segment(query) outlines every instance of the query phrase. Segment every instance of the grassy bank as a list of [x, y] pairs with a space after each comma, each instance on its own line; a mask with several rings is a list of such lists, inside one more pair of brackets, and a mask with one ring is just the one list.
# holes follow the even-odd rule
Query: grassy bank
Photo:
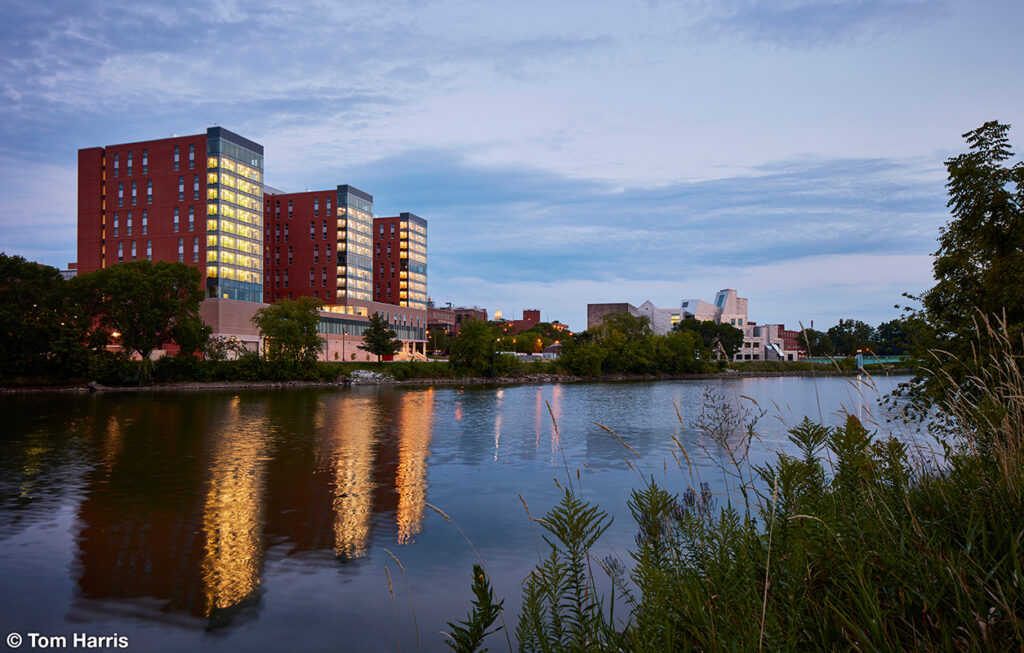
[[[632, 491], [628, 504], [637, 528], [635, 546], [624, 559], [608, 555], [600, 538], [611, 521], [598, 505], [583, 501], [568, 483], [560, 503], [536, 522], [544, 535], [545, 558], [523, 582], [521, 617], [514, 630], [522, 651], [827, 650], [1022, 650], [1024, 633], [1024, 376], [1012, 356], [993, 360], [967, 384], [949, 385], [945, 400], [931, 416], [941, 450], [930, 460], [913, 460], [903, 441], [867, 430], [852, 416], [842, 427], [829, 428], [806, 420], [788, 433], [796, 455], [778, 454], [772, 463], [751, 469], [744, 454], [756, 432], [755, 419], [710, 394], [694, 427], [726, 455], [724, 468], [732, 493], [717, 495], [701, 480], [678, 440], [675, 454], [689, 489], [678, 496], [651, 482]], [[462, 651], [500, 643], [481, 638]]]

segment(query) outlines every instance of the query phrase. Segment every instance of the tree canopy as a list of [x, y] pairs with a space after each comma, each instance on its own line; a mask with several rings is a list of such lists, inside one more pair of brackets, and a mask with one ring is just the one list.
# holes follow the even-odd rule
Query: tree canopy
[[176, 342], [188, 353], [202, 347], [211, 330], [199, 318], [199, 307], [204, 295], [200, 287], [200, 274], [196, 268], [177, 262], [155, 262], [142, 260], [117, 264], [74, 279], [74, 284], [79, 287], [85, 310], [94, 316], [97, 340], [101, 341], [116, 332], [122, 347], [129, 352], [135, 352], [145, 361], [152, 352], [166, 344]]
[[320, 320], [319, 311], [323, 304], [319, 300], [304, 296], [294, 300], [281, 299], [258, 310], [252, 319], [253, 324], [258, 328], [264, 339], [265, 356], [268, 360], [283, 361], [298, 363], [311, 363], [316, 361], [324, 342], [318, 331]]
[[743, 330], [729, 324], [719, 323], [712, 321], [698, 321], [694, 319], [686, 319], [676, 323], [673, 328], [674, 331], [689, 331], [700, 335], [704, 348], [714, 354], [723, 352], [727, 360], [731, 360], [742, 345], [744, 336]]
[[470, 320], [462, 323], [458, 333], [451, 341], [449, 363], [460, 372], [467, 372], [489, 376], [493, 374], [496, 354], [495, 338], [491, 330], [485, 322], [474, 320]]
[[363, 341], [358, 348], [377, 356], [379, 362], [382, 356], [392, 356], [402, 349], [402, 342], [398, 339], [395, 331], [391, 329], [381, 314], [377, 312], [370, 316], [369, 323], [363, 334]]

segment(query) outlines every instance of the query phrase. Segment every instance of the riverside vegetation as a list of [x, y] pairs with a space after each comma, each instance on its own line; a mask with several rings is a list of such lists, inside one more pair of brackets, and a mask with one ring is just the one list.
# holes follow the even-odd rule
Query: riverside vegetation
[[[569, 480], [559, 504], [538, 520], [549, 552], [523, 583], [521, 615], [516, 630], [520, 651], [817, 650], [1021, 650], [1024, 645], [1024, 332], [1024, 296], [1018, 283], [1024, 260], [1024, 163], [1011, 164], [1006, 125], [991, 121], [964, 136], [971, 150], [946, 161], [952, 221], [942, 230], [933, 266], [937, 285], [917, 298], [904, 317], [908, 344], [919, 363], [915, 376], [890, 403], [907, 408], [941, 447], [930, 460], [912, 460], [904, 441], [870, 431], [851, 415], [842, 427], [826, 427], [806, 419], [788, 433], [798, 455], [778, 454], [774, 463], [751, 468], [745, 456], [757, 419], [709, 394], [696, 429], [726, 455], [724, 506], [695, 473], [680, 442], [676, 454], [689, 488], [679, 497], [650, 480], [632, 492], [628, 504], [638, 530], [628, 561], [602, 556], [597, 546], [610, 521], [604, 511], [579, 497]], [[477, 597], [469, 620], [481, 634], [494, 623], [493, 597]], [[465, 647], [465, 639], [448, 640], [455, 651], [476, 650], [483, 638]]]

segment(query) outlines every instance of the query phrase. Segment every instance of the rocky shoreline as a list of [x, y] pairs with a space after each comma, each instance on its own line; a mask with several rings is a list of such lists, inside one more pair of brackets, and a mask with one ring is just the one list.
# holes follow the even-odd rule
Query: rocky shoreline
[[[82, 393], [192, 391], [266, 389], [333, 388], [356, 386], [501, 386], [571, 383], [622, 382], [678, 380], [820, 376], [856, 376], [859, 372], [855, 370], [752, 371], [748, 372], [730, 371], [708, 374], [652, 375], [616, 375], [591, 377], [551, 374], [533, 374], [496, 378], [474, 377], [444, 378], [418, 378], [398, 380], [386, 374], [360, 370], [363, 374], [353, 374], [333, 382], [315, 381], [244, 381], [160, 383], [141, 386], [107, 386], [94, 382], [61, 386], [12, 386], [0, 387], [0, 394], [41, 393]], [[910, 369], [882, 370], [883, 374], [910, 374]]]

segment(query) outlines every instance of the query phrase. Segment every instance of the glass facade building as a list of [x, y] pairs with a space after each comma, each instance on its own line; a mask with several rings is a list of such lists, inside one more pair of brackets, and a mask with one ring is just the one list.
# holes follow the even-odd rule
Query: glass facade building
[[373, 236], [372, 232], [373, 220], [373, 196], [348, 185], [339, 185], [337, 189], [337, 298], [339, 302], [350, 299], [369, 301], [372, 299], [373, 281], [372, 256]]
[[400, 216], [400, 256], [402, 260], [399, 289], [400, 305], [423, 309], [427, 309], [427, 221], [411, 213], [402, 212]]
[[211, 127], [207, 131], [206, 200], [207, 215], [206, 234], [206, 260], [207, 296], [257, 302], [263, 301], [263, 146], [220, 127]]

